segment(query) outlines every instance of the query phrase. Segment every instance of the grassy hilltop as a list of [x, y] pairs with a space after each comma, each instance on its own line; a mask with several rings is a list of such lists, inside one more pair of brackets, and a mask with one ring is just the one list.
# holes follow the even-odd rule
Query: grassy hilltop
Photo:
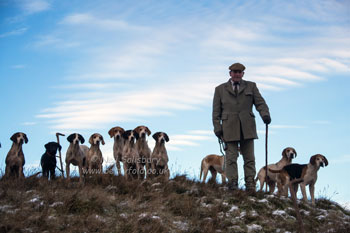
[[[230, 193], [220, 185], [214, 184], [203, 184], [189, 179], [185, 176], [179, 175], [167, 182], [155, 179], [142, 181], [136, 180], [127, 181], [123, 177], [110, 174], [106, 174], [99, 176], [91, 177], [86, 180], [85, 185], [79, 185], [78, 180], [73, 178], [71, 184], [60, 178], [54, 181], [49, 182], [35, 176], [19, 180], [0, 180], [0, 232], [166, 232], [298, 232], [298, 224], [292, 201], [288, 198], [281, 198], [263, 193], [257, 193], [256, 197], [249, 196], [243, 191], [239, 191], [234, 194]], [[306, 232], [350, 232], [350, 212], [346, 211], [336, 203], [326, 199], [317, 199], [315, 207], [299, 202], [300, 211]]]

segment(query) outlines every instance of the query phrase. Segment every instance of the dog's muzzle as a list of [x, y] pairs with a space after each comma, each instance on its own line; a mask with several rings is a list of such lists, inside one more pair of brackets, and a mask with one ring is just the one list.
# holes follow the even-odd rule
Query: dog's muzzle
[[322, 161], [320, 164], [320, 167], [324, 167], [324, 163]]

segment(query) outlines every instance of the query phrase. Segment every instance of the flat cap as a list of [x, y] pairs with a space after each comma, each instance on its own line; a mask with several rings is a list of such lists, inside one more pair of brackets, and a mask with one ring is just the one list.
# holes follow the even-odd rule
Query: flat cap
[[245, 66], [243, 64], [237, 63], [232, 64], [229, 68], [229, 70], [237, 70], [244, 71], [245, 70]]

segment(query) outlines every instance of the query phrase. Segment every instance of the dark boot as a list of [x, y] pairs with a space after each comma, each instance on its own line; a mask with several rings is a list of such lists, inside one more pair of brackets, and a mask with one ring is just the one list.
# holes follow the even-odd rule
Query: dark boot
[[233, 191], [238, 190], [238, 186], [237, 182], [231, 181], [229, 181], [226, 186], [227, 186], [227, 187], [229, 191]]

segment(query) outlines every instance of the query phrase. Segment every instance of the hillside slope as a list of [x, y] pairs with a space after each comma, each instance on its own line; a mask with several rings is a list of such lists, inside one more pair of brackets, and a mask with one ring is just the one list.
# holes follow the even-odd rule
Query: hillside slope
[[[22, 180], [0, 180], [0, 232], [166, 232], [297, 232], [298, 225], [294, 208], [290, 199], [282, 198], [258, 192], [256, 197], [249, 196], [243, 191], [239, 191], [233, 194], [220, 185], [199, 183], [188, 179], [184, 176], [177, 176], [166, 183], [160, 180], [142, 181], [135, 180], [127, 181], [123, 177], [107, 174], [87, 179], [85, 185], [80, 185], [75, 178], [70, 184], [61, 179], [51, 182], [46, 181], [40, 178], [33, 177]], [[318, 199], [315, 207], [299, 202], [299, 206], [306, 232], [350, 232], [350, 213], [342, 208], [338, 204], [326, 199]]]

